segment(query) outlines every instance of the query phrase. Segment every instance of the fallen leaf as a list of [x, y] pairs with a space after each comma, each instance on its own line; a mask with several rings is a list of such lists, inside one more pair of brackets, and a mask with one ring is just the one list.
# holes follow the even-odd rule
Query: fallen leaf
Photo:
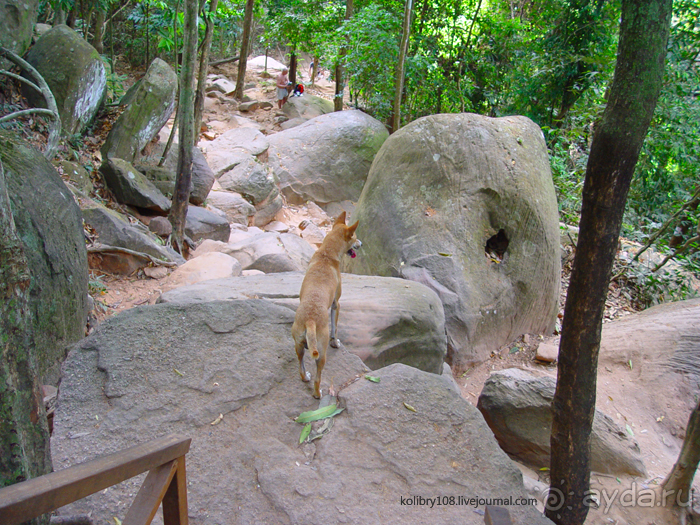
[[311, 431], [311, 423], [307, 423], [302, 430], [300, 436], [299, 440], [299, 444], [303, 443], [308, 437]]
[[379, 383], [381, 380], [381, 378], [379, 377], [367, 375], [365, 375], [364, 378], [370, 381], [375, 383]]
[[118, 517], [113, 517], [114, 521], [115, 521], [116, 525], [122, 525], [122, 521], [117, 518]]
[[631, 371], [633, 368], [632, 360], [630, 359], [628, 362], [628, 365]]
[[656, 421], [658, 422], [662, 422], [665, 416], [661, 416], [657, 418]]
[[634, 433], [632, 429], [629, 424], [626, 425], [626, 429], [628, 433], [629, 435], [634, 438]]
[[438, 252], [438, 255], [445, 257], [450, 257], [453, 255], [445, 252]]
[[341, 408], [338, 408], [334, 402], [333, 404], [311, 411], [305, 412], [299, 415], [295, 420], [296, 422], [301, 423], [307, 423], [323, 419], [334, 416], [340, 413], [345, 409]]
[[174, 368], [173, 367], [173, 371], [177, 374], [182, 377], [184, 377], [184, 374], [178, 370]]
[[512, 354], [510, 355], [517, 353], [519, 350], [520, 349], [516, 346], [515, 346], [510, 349], [509, 354]]
[[417, 411], [414, 407], [410, 405], [405, 402], [402, 404], [409, 410], [413, 412], [417, 412]]
[[224, 414], [220, 414], [212, 423], [209, 424], [213, 425], [211, 426], [216, 425], [221, 422], [224, 416], [222, 415]]

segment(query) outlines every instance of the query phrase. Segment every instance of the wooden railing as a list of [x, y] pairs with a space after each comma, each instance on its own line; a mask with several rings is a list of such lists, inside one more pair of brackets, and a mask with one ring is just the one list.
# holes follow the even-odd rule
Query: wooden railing
[[18, 524], [52, 511], [145, 472], [149, 472], [123, 521], [123, 525], [146, 525], [150, 523], [162, 502], [164, 525], [188, 525], [187, 490], [185, 464], [185, 455], [189, 450], [191, 439], [177, 435], [170, 435], [94, 460], [0, 489], [0, 525], [11, 525]]

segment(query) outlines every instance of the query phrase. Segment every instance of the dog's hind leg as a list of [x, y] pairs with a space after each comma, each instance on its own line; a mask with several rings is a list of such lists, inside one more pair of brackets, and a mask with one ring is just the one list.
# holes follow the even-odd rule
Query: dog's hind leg
[[299, 362], [299, 369], [301, 380], [304, 382], [309, 382], [311, 378], [311, 374], [305, 370], [305, 367], [303, 359], [305, 353], [306, 341], [303, 337], [299, 337], [299, 341], [295, 336], [295, 348], [296, 352]]
[[335, 348], [339, 348], [339, 341], [336, 336], [337, 326], [339, 314], [339, 302], [336, 300], [334, 300], [331, 307], [330, 318], [330, 340], [329, 342], [331, 347]]
[[319, 400], [321, 396], [321, 387], [320, 389], [322, 371], [326, 363], [327, 347], [327, 343], [329, 336], [328, 327], [320, 327], [317, 332], [317, 339], [319, 343], [318, 350], [318, 357], [316, 360], [316, 374], [314, 382], [314, 387], [313, 396]]

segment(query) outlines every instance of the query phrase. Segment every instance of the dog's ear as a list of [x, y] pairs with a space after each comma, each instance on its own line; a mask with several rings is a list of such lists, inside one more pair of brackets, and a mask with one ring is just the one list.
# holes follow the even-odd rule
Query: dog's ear
[[347, 231], [348, 237], [352, 237], [353, 236], [359, 224], [359, 220], [352, 225], [347, 228]]
[[336, 225], [340, 224], [345, 225], [346, 217], [346, 213], [347, 212], [343, 211], [334, 222], [334, 225]]

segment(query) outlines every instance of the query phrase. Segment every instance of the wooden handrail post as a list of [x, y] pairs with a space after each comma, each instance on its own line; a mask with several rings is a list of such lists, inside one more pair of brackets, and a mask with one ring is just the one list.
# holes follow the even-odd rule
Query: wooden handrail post
[[[150, 509], [144, 510], [149, 504], [156, 509], [162, 498], [174, 501], [179, 509], [178, 520], [171, 523], [187, 524], [187, 508], [185, 466], [184, 456], [189, 450], [191, 439], [183, 436], [170, 435], [113, 454], [0, 489], [0, 525], [15, 525], [47, 513], [145, 472], [150, 471], [134, 503], [139, 505], [132, 514], [131, 510], [126, 514], [148, 519], [138, 523], [150, 523]], [[170, 495], [174, 484], [177, 488], [174, 495]]]
[[183, 456], [176, 460], [177, 466], [174, 476], [169, 485], [162, 502], [163, 506], [163, 511], [164, 525], [188, 525], [188, 514], [187, 491], [186, 480], [185, 457]]

